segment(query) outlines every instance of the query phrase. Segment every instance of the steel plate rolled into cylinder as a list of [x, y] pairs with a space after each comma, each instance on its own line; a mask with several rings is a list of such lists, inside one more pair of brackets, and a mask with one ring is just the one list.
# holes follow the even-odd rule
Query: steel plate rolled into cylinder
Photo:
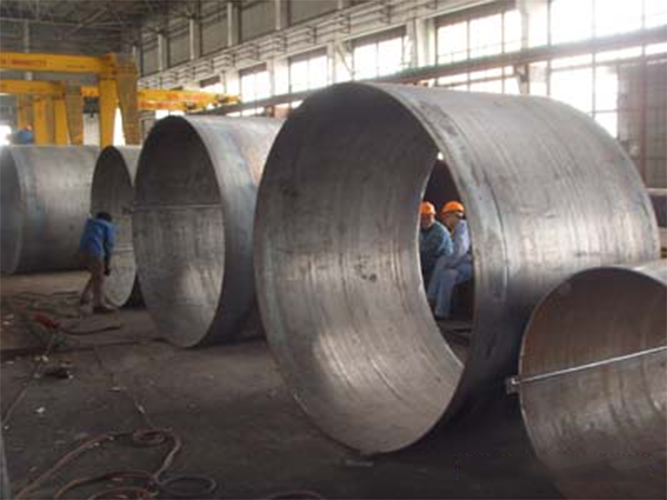
[[131, 216], [134, 199], [134, 183], [141, 146], [108, 146], [101, 152], [96, 165], [92, 185], [91, 205], [93, 214], [102, 211], [110, 213], [117, 230], [116, 239], [112, 259], [112, 271], [106, 281], [105, 291], [108, 299], [119, 308], [125, 305], [137, 305], [141, 303], [141, 294], [136, 272], [136, 266], [132, 238], [132, 225]]
[[4, 146], [0, 152], [0, 183], [1, 271], [6, 274], [80, 269], [82, 264], [77, 254], [80, 238], [90, 207], [90, 192], [93, 172], [99, 148], [91, 146]]
[[667, 261], [661, 261], [636, 268], [597, 268], [576, 274], [548, 294], [535, 310], [526, 330], [522, 346], [518, 384], [524, 421], [537, 454], [555, 473], [559, 487], [568, 498], [664, 498], [667, 493], [667, 368]]
[[255, 300], [252, 254], [252, 233], [258, 183], [268, 151], [282, 122], [278, 120], [259, 118], [240, 119], [220, 117], [169, 117], [158, 122], [151, 131], [141, 153], [137, 175], [133, 228], [135, 253], [143, 298], [162, 335], [174, 345], [188, 347], [234, 340], [243, 335], [243, 324], [254, 308]]
[[[270, 345], [289, 386], [307, 413], [332, 437], [363, 452], [387, 452], [412, 444], [448, 418], [515, 369], [522, 332], [529, 315], [541, 295], [574, 271], [607, 263], [647, 261], [658, 257], [658, 235], [650, 200], [633, 164], [611, 137], [584, 114], [549, 99], [458, 92], [409, 86], [349, 83], [333, 86], [309, 97], [285, 123], [271, 151], [259, 191], [255, 238], [255, 263], [260, 309]], [[474, 309], [470, 344], [466, 352], [456, 354], [438, 329], [426, 300], [419, 264], [418, 241], [419, 206], [437, 158], [448, 168], [453, 185], [449, 189], [465, 205], [472, 241], [474, 268]]]

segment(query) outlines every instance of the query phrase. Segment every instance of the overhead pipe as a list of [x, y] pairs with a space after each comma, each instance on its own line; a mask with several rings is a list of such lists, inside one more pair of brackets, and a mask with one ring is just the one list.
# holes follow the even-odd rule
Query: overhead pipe
[[188, 117], [168, 117], [156, 123], [146, 140], [140, 157], [136, 180], [135, 203], [132, 222], [134, 246], [140, 284], [145, 302], [160, 332], [170, 342], [183, 348], [237, 340], [257, 330], [242, 328], [255, 308], [255, 296], [252, 254], [253, 222], [258, 184], [268, 151], [281, 125], [282, 121], [264, 118]]
[[103, 149], [97, 160], [92, 182], [91, 205], [93, 214], [102, 211], [108, 212], [112, 217], [117, 233], [112, 258], [112, 271], [106, 281], [105, 292], [111, 303], [118, 307], [138, 305], [142, 303], [140, 287], [138, 282], [132, 237], [132, 209], [134, 202], [134, 183], [141, 146], [109, 146]]
[[[547, 290], [575, 271], [605, 264], [641, 262], [657, 258], [659, 249], [657, 227], [650, 201], [634, 165], [615, 141], [588, 117], [564, 104], [542, 98], [459, 92], [410, 86], [350, 83], [330, 87], [308, 98], [285, 123], [271, 151], [259, 191], [255, 235], [255, 264], [259, 303], [270, 346], [293, 395], [324, 432], [348, 446], [369, 453], [393, 451], [412, 444], [481, 395], [489, 385], [499, 383], [516, 367], [522, 332], [534, 305]], [[425, 296], [418, 258], [418, 209], [438, 157], [451, 177], [450, 196], [465, 203], [472, 238], [474, 266], [474, 311], [470, 344], [466, 353], [455, 353], [436, 325]]]
[[0, 183], [1, 271], [5, 274], [81, 269], [82, 263], [78, 255], [78, 247], [81, 235], [90, 207], [90, 192], [93, 172], [99, 148], [91, 146], [4, 146], [0, 152]]
[[548, 294], [535, 309], [526, 330], [521, 351], [519, 377], [513, 381], [520, 395], [522, 413], [530, 438], [539, 458], [553, 470], [560, 490], [569, 498], [620, 498], [664, 498], [667, 493], [667, 317], [667, 260], [636, 267], [591, 269], [572, 276]]

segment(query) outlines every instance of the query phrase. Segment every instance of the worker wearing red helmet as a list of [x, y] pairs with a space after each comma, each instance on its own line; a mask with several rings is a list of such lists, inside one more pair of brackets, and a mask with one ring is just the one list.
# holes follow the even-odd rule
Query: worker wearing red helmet
[[450, 201], [444, 205], [441, 214], [444, 224], [451, 234], [453, 246], [452, 252], [440, 257], [437, 262], [427, 290], [428, 301], [434, 306], [434, 314], [437, 319], [446, 319], [450, 316], [452, 294], [455, 286], [470, 280], [473, 274], [471, 242], [468, 225], [465, 219], [465, 208], [459, 201]]
[[452, 242], [448, 231], [441, 223], [436, 220], [436, 210], [434, 205], [429, 202], [422, 202], [420, 209], [420, 232], [419, 236], [420, 254], [420, 260], [423, 278], [425, 286], [427, 287], [438, 259], [444, 255], [452, 252]]

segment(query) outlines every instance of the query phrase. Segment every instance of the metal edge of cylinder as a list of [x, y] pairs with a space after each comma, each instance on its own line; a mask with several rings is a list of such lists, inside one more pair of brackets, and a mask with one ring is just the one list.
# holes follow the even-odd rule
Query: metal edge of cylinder
[[[111, 145], [102, 149], [96, 161], [91, 188], [91, 207], [94, 207], [95, 180], [99, 170], [102, 166], [104, 161], [110, 161], [105, 159], [106, 156], [111, 156], [115, 158], [119, 158], [130, 181], [130, 184], [134, 192], [135, 184], [135, 180], [138, 167], [138, 162], [142, 147], [133, 145], [119, 146]], [[130, 291], [125, 300], [122, 304], [116, 304], [120, 307], [138, 307], [143, 305], [143, 299], [137, 273], [135, 269], [135, 274], [132, 280], [132, 285]], [[133, 244], [131, 234], [129, 244]]]

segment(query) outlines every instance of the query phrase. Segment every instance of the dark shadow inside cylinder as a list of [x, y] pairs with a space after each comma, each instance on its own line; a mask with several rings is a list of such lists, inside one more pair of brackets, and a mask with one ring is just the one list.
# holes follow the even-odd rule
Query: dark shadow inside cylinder
[[15, 161], [8, 149], [4, 148], [0, 156], [0, 199], [2, 208], [0, 212], [1, 250], [0, 249], [1, 269], [2, 273], [10, 274], [15, 272], [19, 264], [18, 260], [21, 253], [23, 222], [23, 211], [21, 205], [21, 190]]
[[[330, 435], [361, 451], [392, 451], [408, 445], [425, 435], [443, 416], [459, 384], [465, 351], [440, 332], [427, 303], [419, 261], [419, 207], [425, 193], [442, 190], [435, 201], [440, 205], [457, 191], [445, 168], [431, 175], [439, 151], [427, 130], [402, 104], [381, 91], [366, 87], [330, 89], [306, 101], [283, 128], [272, 151], [263, 183], [270, 187], [260, 192], [259, 211], [271, 206], [270, 213], [262, 213], [261, 258], [272, 270], [271, 282], [281, 284], [275, 310], [291, 310], [280, 317], [279, 337], [269, 337], [284, 373], [304, 407]], [[337, 99], [327, 94], [342, 93]]]
[[222, 287], [225, 256], [223, 217], [220, 194], [215, 170], [205, 146], [194, 128], [184, 120], [166, 119], [157, 123], [144, 145], [138, 171], [134, 223], [135, 251], [141, 264], [139, 275], [144, 299], [163, 336], [176, 345], [187, 347], [199, 344], [213, 327], [213, 322]]
[[139, 294], [135, 289], [138, 285], [136, 278], [136, 266], [132, 236], [132, 211], [134, 200], [134, 188], [122, 154], [118, 150], [111, 148], [105, 148], [99, 157], [92, 184], [91, 210], [93, 216], [100, 211], [108, 212], [112, 217], [116, 230], [116, 240], [112, 256], [112, 274], [106, 279], [105, 290], [108, 299], [117, 307], [123, 307], [134, 296]]

